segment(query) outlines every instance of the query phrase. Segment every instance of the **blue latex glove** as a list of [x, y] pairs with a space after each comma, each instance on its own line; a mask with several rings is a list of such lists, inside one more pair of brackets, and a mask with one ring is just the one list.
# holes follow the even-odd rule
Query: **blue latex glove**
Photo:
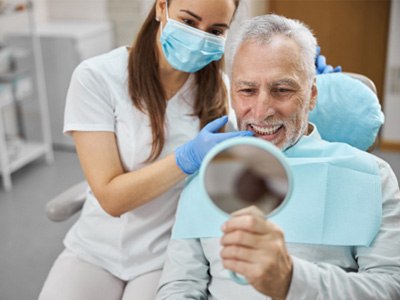
[[325, 56], [320, 54], [321, 53], [321, 49], [318, 45], [317, 47], [317, 53], [315, 61], [316, 68], [317, 74], [324, 74], [336, 72], [341, 72], [342, 70], [341, 66], [336, 66], [338, 67], [334, 68], [330, 65], [327, 65], [326, 62], [326, 58]]
[[211, 148], [220, 142], [233, 137], [250, 136], [254, 135], [252, 131], [242, 131], [223, 133], [218, 133], [218, 130], [222, 128], [228, 121], [228, 116], [224, 116], [207, 124], [194, 139], [175, 149], [176, 163], [183, 172], [190, 175], [198, 170], [205, 155]]

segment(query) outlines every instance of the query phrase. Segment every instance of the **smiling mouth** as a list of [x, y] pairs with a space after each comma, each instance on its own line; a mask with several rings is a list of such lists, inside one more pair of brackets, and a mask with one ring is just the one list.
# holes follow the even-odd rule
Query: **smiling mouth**
[[250, 124], [248, 125], [254, 133], [260, 136], [270, 136], [276, 134], [283, 126], [282, 124], [278, 125], [270, 126], [259, 126], [254, 124]]

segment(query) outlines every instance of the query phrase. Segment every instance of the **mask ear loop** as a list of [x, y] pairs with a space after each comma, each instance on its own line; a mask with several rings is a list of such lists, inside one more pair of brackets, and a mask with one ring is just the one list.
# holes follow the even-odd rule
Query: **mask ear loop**
[[[166, 17], [167, 23], [169, 19], [168, 8], [168, 0], [166, 0]], [[158, 17], [157, 17], [154, 19], [158, 22], [160, 22], [160, 27], [162, 31], [163, 29], [162, 22], [160, 18]]]
[[166, 9], [165, 7], [166, 11], [166, 19], [168, 22], [169, 17], [168, 10], [168, 0], [166, 0]]

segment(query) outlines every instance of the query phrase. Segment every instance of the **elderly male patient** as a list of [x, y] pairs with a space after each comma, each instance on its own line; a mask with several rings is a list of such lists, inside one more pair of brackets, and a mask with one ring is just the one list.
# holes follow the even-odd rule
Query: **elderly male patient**
[[[308, 113], [316, 106], [317, 92], [314, 65], [316, 40], [308, 28], [300, 22], [275, 15], [267, 15], [253, 18], [243, 24], [233, 51], [231, 78], [231, 89], [232, 103], [240, 130], [252, 130], [256, 138], [272, 142], [288, 156], [304, 155], [322, 157], [331, 164], [356, 162], [356, 170], [363, 170], [367, 165], [369, 172], [349, 170], [342, 172], [344, 178], [330, 177], [330, 185], [340, 180], [352, 182], [361, 176], [365, 183], [363, 187], [344, 184], [333, 191], [334, 197], [345, 209], [352, 209], [351, 213], [355, 217], [344, 227], [339, 214], [331, 215], [326, 211], [312, 210], [322, 215], [310, 215], [310, 219], [333, 218], [333, 225], [337, 221], [337, 231], [315, 240], [293, 236], [290, 231], [267, 219], [253, 206], [235, 213], [223, 224], [220, 236], [196, 236], [192, 238], [173, 237], [168, 247], [167, 258], [159, 286], [157, 299], [274, 299], [400, 299], [400, 195], [398, 183], [389, 165], [375, 156], [342, 143], [331, 143], [321, 140], [316, 127], [308, 121]], [[364, 199], [358, 200], [373, 208], [367, 210], [361, 205], [352, 208], [353, 197], [346, 198], [344, 193], [354, 194], [355, 189]], [[196, 181], [196, 176], [188, 185], [181, 198], [196, 208], [195, 193], [185, 193]], [[248, 285], [240, 285], [230, 279], [228, 269], [247, 279]], [[364, 231], [354, 234], [358, 220], [367, 218], [364, 238], [359, 237]], [[318, 182], [321, 174], [317, 173], [304, 174], [305, 182]], [[318, 229], [307, 217], [297, 224], [311, 224], [309, 234]], [[304, 193], [304, 206], [314, 191]], [[175, 227], [179, 225], [183, 211], [178, 211]], [[203, 214], [204, 224], [212, 221], [208, 215]], [[377, 185], [377, 194], [370, 186]], [[333, 159], [340, 154], [341, 160]], [[190, 220], [185, 224], [190, 228]]]

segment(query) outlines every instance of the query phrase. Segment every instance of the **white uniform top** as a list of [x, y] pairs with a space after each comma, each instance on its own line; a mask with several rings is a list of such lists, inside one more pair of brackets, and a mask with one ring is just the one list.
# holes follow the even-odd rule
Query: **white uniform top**
[[[162, 268], [179, 195], [183, 187], [182, 182], [152, 201], [119, 217], [112, 217], [103, 210], [93, 194], [89, 190], [80, 218], [70, 230], [64, 241], [65, 246], [83, 259], [106, 269], [116, 276], [124, 280], [130, 280], [143, 273]], [[144, 166], [151, 150], [152, 138], [150, 122], [146, 115], [134, 107], [128, 92], [127, 77], [128, 52], [125, 46], [110, 52], [87, 60], [80, 64], [73, 73], [68, 93], [65, 114], [64, 133], [75, 131], [107, 131], [115, 133], [122, 163], [126, 171], [136, 170]], [[192, 74], [178, 93], [167, 102], [166, 117], [166, 139], [160, 158], [172, 153], [175, 147], [195, 137], [199, 130], [199, 118], [191, 116], [196, 90]]]

